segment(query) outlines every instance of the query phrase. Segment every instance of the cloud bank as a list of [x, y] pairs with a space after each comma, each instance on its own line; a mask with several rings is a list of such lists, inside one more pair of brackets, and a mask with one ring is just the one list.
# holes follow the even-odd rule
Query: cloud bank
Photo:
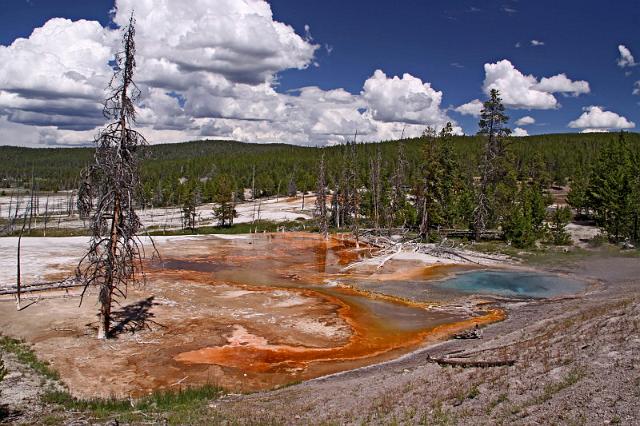
[[[265, 0], [193, 0], [186, 8], [183, 3], [146, 0], [117, 0], [112, 21], [121, 28], [127, 24], [134, 4], [136, 16], [137, 72], [135, 79], [142, 92], [137, 124], [153, 143], [205, 138], [226, 138], [257, 142], [284, 142], [312, 145], [343, 143], [357, 131], [362, 139], [377, 140], [419, 135], [426, 126], [441, 128], [450, 119], [441, 105], [443, 93], [413, 75], [389, 76], [377, 69], [364, 83], [361, 93], [353, 94], [342, 89], [324, 90], [317, 87], [305, 87], [286, 93], [276, 92], [278, 73], [290, 69], [304, 69], [315, 64], [315, 54], [320, 47], [311, 39], [309, 26], [301, 36], [290, 26], [274, 19], [270, 6]], [[0, 49], [0, 143], [30, 145], [85, 144], [91, 141], [96, 128], [104, 124], [101, 104], [112, 72], [109, 63], [119, 48], [120, 30], [105, 28], [96, 22], [54, 18], [28, 36]]]

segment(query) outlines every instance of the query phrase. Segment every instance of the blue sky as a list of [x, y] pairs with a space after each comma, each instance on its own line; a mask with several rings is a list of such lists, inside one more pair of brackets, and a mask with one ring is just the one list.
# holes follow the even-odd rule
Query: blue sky
[[[482, 98], [483, 64], [507, 58], [524, 73], [540, 77], [565, 72], [570, 78], [589, 81], [593, 93], [576, 98], [561, 98], [562, 108], [550, 111], [510, 110], [510, 116], [530, 115], [549, 125], [534, 129], [530, 133], [542, 133], [576, 131], [566, 127], [567, 123], [578, 116], [583, 106], [594, 104], [605, 106], [637, 122], [640, 115], [639, 97], [632, 95], [633, 82], [640, 79], [640, 70], [636, 69], [629, 77], [616, 64], [619, 43], [625, 45], [640, 56], [640, 3], [633, 0], [606, 2], [593, 0], [573, 1], [406, 1], [390, 7], [388, 2], [345, 1], [329, 0], [313, 2], [277, 0], [271, 1], [276, 17], [303, 31], [305, 23], [310, 25], [313, 38], [334, 47], [330, 56], [320, 51], [321, 67], [300, 71], [285, 71], [281, 85], [286, 88], [318, 83], [322, 88], [343, 87], [356, 93], [372, 69], [381, 68], [389, 74], [410, 73], [432, 83], [439, 90], [445, 90], [444, 104], [459, 105], [473, 98]], [[472, 132], [476, 119], [456, 116]], [[543, 46], [531, 46], [531, 39], [545, 42]], [[514, 47], [520, 41], [521, 48]]]
[[[404, 128], [414, 135], [427, 125], [437, 127], [451, 119], [462, 133], [475, 133], [477, 117], [454, 110], [474, 100], [484, 100], [491, 83], [502, 90], [515, 126], [530, 134], [624, 128], [634, 131], [640, 123], [640, 96], [632, 94], [640, 75], [635, 59], [621, 62], [621, 44], [640, 60], [640, 6], [637, 1], [577, 1], [473, 0], [380, 2], [332, 0], [314, 1], [202, 0], [191, 5], [177, 0], [165, 10], [147, 1], [3, 0], [0, 18], [0, 46], [0, 59], [23, 59], [24, 82], [17, 84], [21, 62], [4, 70], [0, 64], [0, 144], [43, 145], [73, 145], [86, 143], [100, 122], [97, 112], [81, 125], [74, 124], [98, 106], [108, 71], [104, 60], [117, 44], [117, 28], [132, 7], [136, 9], [141, 57], [138, 74], [144, 88], [142, 124], [156, 142], [164, 142], [209, 137], [229, 138], [261, 142], [278, 141], [315, 145], [341, 142], [355, 129], [371, 140], [391, 138]], [[77, 50], [54, 45], [61, 33], [68, 45], [76, 44], [69, 40], [93, 40], [88, 50], [101, 53], [76, 62]], [[196, 29], [182, 41], [170, 40], [170, 26]], [[60, 59], [39, 69], [38, 59], [47, 54]], [[535, 123], [515, 125], [516, 118], [532, 117]], [[29, 38], [35, 29], [45, 27], [46, 36]], [[275, 36], [282, 23], [294, 29]], [[79, 18], [97, 23], [80, 28]], [[14, 43], [19, 36], [28, 40], [22, 46]], [[70, 21], [48, 21], [53, 18], [66, 18]], [[191, 48], [197, 38], [200, 50]], [[117, 9], [113, 22], [109, 10]], [[162, 70], [156, 65], [164, 59]]]

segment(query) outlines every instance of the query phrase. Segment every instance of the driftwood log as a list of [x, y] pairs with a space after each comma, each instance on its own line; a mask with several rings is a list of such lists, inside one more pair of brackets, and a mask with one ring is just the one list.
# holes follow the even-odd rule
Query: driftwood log
[[60, 281], [52, 282], [35, 283], [21, 286], [19, 290], [15, 286], [5, 287], [0, 287], [0, 295], [14, 295], [19, 291], [22, 293], [27, 293], [51, 290], [58, 290], [84, 286], [84, 284], [74, 279], [68, 279]]
[[483, 368], [492, 367], [511, 366], [515, 364], [515, 360], [513, 359], [490, 361], [486, 361], [480, 360], [476, 361], [472, 360], [452, 359], [446, 358], [433, 358], [427, 354], [427, 361], [436, 363], [442, 366], [456, 366], [465, 368], [474, 367]]

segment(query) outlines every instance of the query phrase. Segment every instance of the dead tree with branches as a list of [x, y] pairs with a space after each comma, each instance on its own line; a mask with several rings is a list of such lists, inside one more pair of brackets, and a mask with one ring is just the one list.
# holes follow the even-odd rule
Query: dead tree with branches
[[88, 250], [77, 266], [77, 277], [84, 283], [83, 297], [90, 286], [98, 287], [98, 301], [100, 306], [98, 330], [98, 338], [105, 339], [111, 336], [112, 305], [118, 297], [126, 298], [127, 286], [145, 275], [142, 269], [143, 247], [138, 235], [142, 225], [135, 210], [141, 195], [139, 163], [146, 141], [142, 135], [130, 127], [136, 119], [135, 102], [141, 93], [133, 81], [135, 66], [135, 21], [132, 15], [128, 26], [123, 29], [123, 50], [116, 55], [115, 73], [109, 85], [110, 94], [105, 102], [103, 111], [106, 118], [112, 121], [96, 137], [96, 149], [93, 163], [83, 173], [83, 179], [78, 196], [78, 209], [85, 217], [90, 215], [92, 236]]

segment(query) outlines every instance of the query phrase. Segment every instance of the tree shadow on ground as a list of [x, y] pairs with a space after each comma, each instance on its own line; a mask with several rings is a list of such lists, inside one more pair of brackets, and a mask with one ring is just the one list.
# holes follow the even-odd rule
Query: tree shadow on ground
[[159, 303], [154, 302], [154, 297], [152, 296], [147, 298], [125, 306], [117, 310], [112, 312], [112, 320], [114, 325], [110, 331], [111, 336], [115, 337], [120, 334], [127, 333], [133, 333], [147, 329], [152, 330], [151, 325], [163, 326], [152, 319], [155, 315], [150, 309]]
[[16, 410], [12, 410], [9, 406], [4, 404], [0, 404], [0, 424], [11, 424], [15, 421], [17, 423], [21, 416], [22, 412]]

